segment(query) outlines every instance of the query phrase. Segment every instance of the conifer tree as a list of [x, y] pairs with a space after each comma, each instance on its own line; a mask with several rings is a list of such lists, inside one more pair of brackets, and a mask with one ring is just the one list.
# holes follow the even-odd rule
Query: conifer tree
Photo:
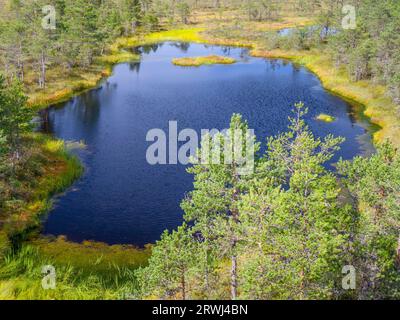
[[171, 233], [165, 231], [162, 236], [155, 246], [152, 252], [148, 267], [137, 270], [136, 273], [140, 289], [140, 295], [143, 297], [149, 297], [154, 296], [159, 298], [172, 299], [180, 299], [185, 300], [189, 297], [190, 291], [188, 284], [188, 279], [193, 265], [195, 265], [197, 260], [196, 249], [197, 244], [190, 229], [185, 224]]
[[[197, 163], [188, 171], [195, 176], [194, 189], [183, 202], [182, 207], [185, 212], [185, 221], [194, 223], [193, 230], [200, 234], [205, 244], [209, 246], [210, 254], [214, 256], [214, 252], [219, 252], [219, 259], [230, 258], [230, 275], [231, 299], [236, 300], [238, 296], [238, 256], [241, 251], [241, 244], [243, 240], [241, 219], [238, 204], [241, 196], [247, 189], [246, 183], [251, 175], [241, 175], [239, 159], [234, 149], [240, 141], [234, 139], [238, 132], [243, 137], [243, 141], [248, 138], [254, 148], [250, 157], [254, 158], [258, 148], [254, 137], [248, 137], [248, 124], [242, 121], [240, 114], [232, 117], [230, 128], [227, 134], [218, 134], [214, 137], [208, 136], [203, 141]], [[228, 150], [230, 161], [226, 161], [227, 154], [222, 154], [221, 150]], [[241, 152], [248, 153], [246, 149], [241, 147]]]

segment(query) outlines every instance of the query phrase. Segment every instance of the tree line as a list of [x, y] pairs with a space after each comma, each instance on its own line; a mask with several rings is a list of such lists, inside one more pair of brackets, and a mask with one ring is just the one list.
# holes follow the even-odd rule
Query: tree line
[[[127, 36], [136, 32], [138, 27], [142, 27], [148, 30], [152, 30], [178, 23], [189, 24], [191, 15], [195, 10], [210, 9], [227, 11], [232, 10], [239, 12], [240, 17], [259, 21], [263, 20], [276, 19], [283, 6], [280, 1], [270, 0], [210, 0], [206, 1], [190, 0], [41, 0], [34, 1], [28, 0], [3, 0], [0, 4], [0, 58], [1, 70], [7, 81], [16, 79], [29, 84], [36, 83], [39, 89], [45, 88], [47, 83], [46, 76], [48, 69], [54, 66], [63, 66], [66, 72], [70, 72], [74, 67], [89, 68], [95, 57], [102, 54], [113, 39], [119, 36]], [[43, 28], [43, 21], [50, 12], [43, 11], [44, 7], [50, 5], [55, 8], [55, 28]], [[295, 9], [303, 2], [296, 0], [289, 6]], [[27, 73], [34, 74], [34, 79], [28, 78]]]

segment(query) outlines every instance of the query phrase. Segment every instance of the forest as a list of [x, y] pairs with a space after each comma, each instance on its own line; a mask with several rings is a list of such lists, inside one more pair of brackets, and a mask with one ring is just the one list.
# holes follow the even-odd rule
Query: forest
[[[400, 2], [396, 0], [293, 0], [289, 1], [257, 0], [0, 0], [0, 299], [124, 299], [127, 295], [133, 299], [290, 300], [363, 300], [400, 299], [400, 104]], [[321, 138], [313, 133], [306, 120], [310, 107], [299, 100], [292, 108], [288, 126], [276, 135], [256, 137], [255, 168], [251, 175], [238, 175], [238, 163], [224, 164], [195, 163], [187, 169], [194, 181], [192, 190], [188, 190], [180, 205], [184, 213], [183, 224], [174, 230], [165, 230], [158, 242], [139, 248], [131, 244], [108, 245], [94, 242], [75, 243], [62, 237], [50, 240], [40, 234], [43, 219], [53, 206], [52, 197], [65, 191], [84, 173], [84, 165], [72, 151], [81, 147], [79, 142], [63, 141], [36, 131], [37, 114], [49, 106], [69, 99], [96, 86], [101, 80], [110, 76], [116, 64], [141, 61], [140, 54], [130, 48], [167, 41], [186, 42], [247, 48], [252, 56], [267, 59], [286, 59], [306, 67], [318, 76], [326, 89], [363, 106], [364, 113], [377, 128], [373, 134], [374, 153], [330, 165], [345, 139], [331, 135]], [[44, 291], [42, 267], [53, 264], [57, 270], [57, 288]], [[244, 134], [253, 124], [239, 114], [232, 114], [229, 130], [240, 130]], [[343, 28], [344, 4], [355, 8], [355, 28]], [[210, 142], [225, 143], [222, 136]], [[283, 30], [291, 30], [285, 37], [278, 33]], [[354, 281], [347, 277], [354, 272]], [[201, 145], [198, 154], [207, 146]]]

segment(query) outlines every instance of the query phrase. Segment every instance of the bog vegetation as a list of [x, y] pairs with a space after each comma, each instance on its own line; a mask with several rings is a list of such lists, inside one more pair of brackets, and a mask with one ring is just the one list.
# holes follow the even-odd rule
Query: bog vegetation
[[[0, 217], [0, 298], [87, 299], [105, 298], [116, 299], [125, 297], [179, 299], [400, 299], [400, 155], [397, 149], [400, 99], [400, 3], [396, 0], [373, 0], [349, 1], [356, 9], [357, 27], [351, 31], [341, 28], [343, 2], [339, 0], [295, 0], [291, 1], [253, 0], [196, 1], [192, 0], [0, 0]], [[342, 139], [337, 137], [315, 138], [303, 119], [308, 108], [300, 103], [295, 106], [290, 126], [285, 133], [274, 137], [259, 137], [256, 152], [256, 170], [252, 176], [239, 176], [236, 165], [194, 165], [188, 170], [194, 177], [194, 188], [182, 203], [186, 222], [175, 231], [166, 231], [153, 247], [141, 250], [128, 246], [108, 246], [94, 243], [74, 244], [62, 238], [50, 240], [39, 237], [40, 216], [51, 206], [50, 197], [70, 185], [83, 172], [77, 160], [69, 155], [64, 143], [32, 132], [33, 105], [42, 105], [65, 98], [95, 85], [102, 76], [109, 74], [111, 64], [141, 58], [124, 47], [173, 39], [248, 46], [254, 49], [253, 55], [301, 57], [301, 62], [324, 61], [317, 71], [333, 73], [340, 76], [339, 90], [372, 105], [374, 112], [373, 120], [382, 124], [389, 141], [379, 141], [375, 154], [368, 158], [357, 157], [353, 161], [339, 162], [332, 171], [327, 164], [340, 147]], [[57, 269], [57, 286], [55, 290], [42, 290], [42, 265], [54, 265]], [[56, 10], [55, 29], [42, 28], [43, 7], [51, 3]], [[349, 290], [343, 288], [344, 266], [353, 266], [356, 271], [356, 288]], [[239, 114], [231, 118], [231, 129], [247, 130], [248, 124]], [[275, 30], [294, 27], [280, 34]]]
[[173, 59], [173, 64], [178, 66], [189, 67], [198, 67], [204, 65], [225, 64], [232, 64], [236, 62], [236, 60], [232, 58], [213, 55], [209, 56], [202, 57], [186, 58], [181, 58]]

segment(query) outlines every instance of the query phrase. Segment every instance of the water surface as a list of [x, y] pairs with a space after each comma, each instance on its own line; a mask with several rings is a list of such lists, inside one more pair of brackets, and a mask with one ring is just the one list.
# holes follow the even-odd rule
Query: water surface
[[[117, 65], [112, 76], [96, 89], [83, 94], [66, 103], [52, 107], [44, 115], [43, 130], [65, 140], [86, 142], [87, 148], [77, 153], [86, 167], [84, 176], [64, 195], [57, 200], [55, 207], [44, 224], [44, 234], [65, 235], [72, 241], [95, 240], [111, 244], [124, 243], [142, 245], [156, 241], [165, 229], [172, 229], [182, 223], [182, 212], [179, 205], [186, 193], [192, 189], [192, 177], [185, 172], [186, 167], [179, 165], [151, 166], [146, 162], [146, 151], [150, 143], [146, 142], [146, 133], [154, 128], [168, 129], [168, 121], [174, 120], [178, 121], [178, 129], [191, 128], [196, 130], [228, 127], [232, 113], [241, 113], [262, 141], [268, 136], [284, 131], [294, 103], [302, 101], [309, 107], [307, 122], [316, 135], [324, 136], [330, 133], [345, 137], [346, 141], [335, 160], [341, 157], [348, 159], [362, 153], [369, 145], [369, 135], [366, 130], [366, 123], [357, 120], [348, 103], [326, 92], [317, 78], [305, 69], [280, 60], [266, 60], [249, 57], [245, 49], [206, 46], [198, 44], [165, 43], [138, 49], [142, 55], [141, 63], [128, 63]], [[210, 54], [229, 55], [240, 60], [236, 65], [219, 65], [196, 68], [184, 68], [171, 65], [172, 58]], [[314, 120], [319, 113], [326, 113], [338, 118], [332, 125]]]

